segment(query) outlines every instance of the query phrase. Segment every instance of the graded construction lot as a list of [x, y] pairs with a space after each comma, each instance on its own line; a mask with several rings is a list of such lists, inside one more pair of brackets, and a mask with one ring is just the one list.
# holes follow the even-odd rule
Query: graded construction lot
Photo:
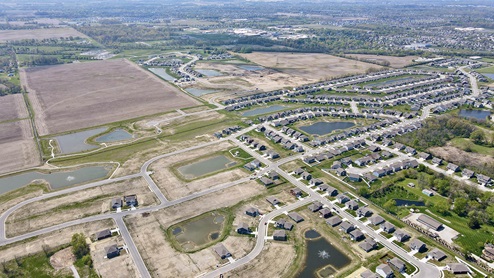
[[145, 116], [191, 106], [196, 106], [198, 102], [152, 74], [141, 69], [136, 65], [124, 59], [31, 68], [21, 71], [21, 81], [27, 88], [35, 112], [37, 129], [41, 135], [53, 134]]
[[0, 124], [0, 157], [5, 158], [0, 165], [0, 174], [14, 171], [35, 166], [39, 164], [39, 157], [37, 147], [33, 137], [31, 126], [29, 120], [18, 120], [20, 121], [10, 122]]
[[15, 30], [0, 30], [0, 42], [14, 41], [19, 40], [34, 39], [38, 40], [54, 38], [67, 37], [80, 37], [82, 38], [87, 36], [71, 28], [48, 28], [46, 29], [37, 29]]
[[[214, 252], [211, 246], [195, 253], [182, 253], [173, 248], [165, 232], [168, 227], [179, 222], [218, 208], [228, 207], [262, 192], [262, 187], [256, 182], [252, 181], [231, 187], [227, 189], [192, 200], [178, 205], [144, 215], [133, 215], [126, 219], [126, 223], [132, 235], [133, 240], [153, 277], [194, 277], [201, 273], [212, 271], [219, 263], [224, 263]], [[239, 258], [246, 255], [254, 245], [254, 239], [249, 237], [230, 236], [222, 243], [231, 252], [234, 258]]]
[[27, 118], [28, 114], [24, 100], [22, 94], [16, 94], [14, 95], [0, 96], [0, 122], [9, 121], [11, 120]]
[[[209, 154], [213, 157], [219, 155], [217, 152], [229, 150], [235, 147], [229, 142], [222, 142], [205, 148], [192, 151], [161, 159], [151, 165], [150, 170], [154, 173], [152, 177], [158, 186], [168, 199], [172, 200], [187, 196], [196, 192], [201, 191], [220, 184], [238, 180], [249, 175], [246, 171], [236, 168], [201, 178], [196, 179], [189, 181], [185, 180], [180, 174], [174, 165], [181, 162], [194, 162], [200, 160], [206, 159]], [[228, 158], [232, 160], [234, 159], [227, 153]]]
[[347, 54], [346, 56], [363, 61], [367, 61], [376, 63], [381, 64], [385, 63], [389, 63], [389, 66], [395, 68], [402, 68], [413, 63], [413, 61], [419, 58], [418, 56], [405, 56], [401, 57], [393, 56], [373, 55], [367, 54]]
[[134, 179], [92, 188], [32, 203], [22, 207], [16, 211], [8, 218], [6, 227], [8, 236], [14, 236], [77, 219], [93, 215], [105, 213], [109, 213], [111, 208], [110, 205], [112, 198], [117, 197], [123, 198], [124, 195], [136, 194], [140, 207], [156, 204], [157, 200], [154, 194], [149, 190], [146, 182], [141, 178]]
[[105, 248], [115, 244], [119, 247], [125, 246], [125, 243], [121, 237], [122, 236], [116, 236], [95, 242], [90, 245], [90, 251], [94, 266], [98, 274], [102, 277], [113, 277], [118, 270], [118, 277], [139, 277], [139, 276], [136, 270], [135, 265], [129, 253], [125, 250], [121, 250], [119, 256], [109, 259], [104, 257], [106, 256]]
[[85, 236], [89, 236], [102, 230], [115, 227], [115, 223], [111, 220], [102, 220], [73, 226], [35, 237], [29, 240], [17, 242], [0, 248], [0, 261], [7, 261], [20, 257], [41, 252], [43, 252], [44, 246], [51, 248], [70, 243], [72, 235], [76, 233], [84, 233]]
[[364, 73], [371, 68], [381, 68], [380, 66], [334, 56], [325, 54], [305, 53], [279, 53], [257, 52], [246, 54], [238, 54], [253, 62], [263, 66], [277, 70], [288, 75], [292, 78], [301, 78], [305, 79], [309, 82], [315, 82], [349, 74], [357, 74]]

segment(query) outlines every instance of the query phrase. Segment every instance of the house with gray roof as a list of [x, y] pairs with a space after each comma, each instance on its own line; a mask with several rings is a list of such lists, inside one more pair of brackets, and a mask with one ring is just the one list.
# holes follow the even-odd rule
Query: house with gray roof
[[117, 246], [116, 244], [113, 245], [105, 247], [106, 258], [107, 257], [109, 259], [116, 257], [120, 255], [120, 250]]
[[249, 227], [247, 223], [242, 222], [238, 224], [237, 229], [237, 233], [242, 234], [250, 234], [250, 232], [251, 232]]
[[386, 278], [390, 278], [394, 277], [394, 275], [393, 271], [389, 265], [385, 264], [381, 264], [376, 267], [376, 273], [380, 275], [381, 277]]
[[418, 239], [414, 239], [410, 242], [409, 246], [411, 249], [412, 250], [417, 250], [419, 252], [424, 252], [426, 249], [427, 248], [425, 243], [424, 243]]
[[304, 219], [301, 215], [296, 212], [291, 212], [289, 213], [288, 214], [288, 215], [291, 219], [297, 223], [304, 221]]
[[381, 224], [380, 227], [383, 231], [389, 233], [393, 233], [395, 230], [395, 226], [389, 222], [385, 222]]
[[248, 208], [245, 212], [248, 215], [253, 217], [257, 217], [260, 213], [258, 209], [253, 207]]
[[356, 229], [354, 230], [349, 233], [352, 240], [356, 241], [360, 241], [364, 239], [365, 239], [365, 234], [364, 236], [363, 232], [358, 229]]
[[361, 207], [359, 208], [358, 208], [356, 212], [358, 217], [367, 217], [371, 216], [373, 212], [369, 209], [366, 207]]
[[361, 278], [380, 278], [379, 274], [375, 273], [371, 272], [373, 271], [367, 270], [363, 272], [360, 275]]
[[395, 231], [394, 235], [396, 238], [398, 242], [403, 242], [409, 239], [410, 237], [410, 235], [403, 230], [401, 229], [399, 229]]
[[447, 257], [445, 253], [437, 248], [435, 248], [429, 252], [427, 256], [434, 260], [440, 261], [446, 258]]
[[470, 269], [465, 264], [459, 263], [451, 263], [446, 265], [445, 269], [450, 271], [451, 272], [456, 275], [461, 274], [466, 274], [470, 273]]
[[384, 222], [385, 222], [384, 218], [379, 215], [375, 215], [369, 218], [369, 219], [371, 223], [371, 224], [376, 226], [383, 223]]
[[309, 210], [313, 212], [317, 212], [318, 211], [322, 208], [323, 204], [321, 202], [317, 201], [314, 202], [310, 205], [308, 207]]
[[406, 269], [406, 264], [401, 260], [396, 257], [389, 261], [389, 265], [395, 269], [399, 272], [404, 272]]
[[338, 226], [338, 225], [342, 223], [342, 219], [338, 216], [333, 216], [329, 218], [326, 221], [326, 223], [332, 227]]
[[213, 249], [220, 258], [223, 259], [230, 257], [231, 257], [231, 253], [226, 249], [222, 243], [219, 243], [213, 247]]
[[279, 204], [280, 203], [278, 199], [277, 198], [273, 196], [270, 196], [266, 198], [266, 202], [267, 201], [274, 206]]
[[101, 231], [97, 233], [96, 232], [96, 236], [95, 234], [97, 240], [101, 240], [112, 236], [112, 234], [110, 230], [108, 229], [106, 229]]
[[350, 201], [350, 199], [347, 195], [343, 194], [340, 194], [336, 197], [339, 203], [343, 204], [349, 201]]
[[359, 247], [368, 253], [369, 252], [377, 248], [377, 244], [375, 240], [371, 238], [367, 238], [357, 246], [359, 246]]
[[111, 204], [112, 209], [117, 209], [122, 207], [123, 203], [121, 198], [117, 197], [113, 198], [112, 197]]
[[286, 241], [287, 239], [287, 235], [285, 230], [275, 230], [273, 233], [273, 239], [277, 241]]
[[340, 224], [340, 228], [343, 232], [348, 233], [349, 233], [355, 229], [355, 227], [350, 223], [346, 221], [345, 221]]

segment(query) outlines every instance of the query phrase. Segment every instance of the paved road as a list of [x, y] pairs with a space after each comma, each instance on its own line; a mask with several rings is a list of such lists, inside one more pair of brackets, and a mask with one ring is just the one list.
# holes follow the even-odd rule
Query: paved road
[[136, 247], [130, 234], [124, 222], [122, 217], [115, 217], [114, 219], [120, 231], [120, 233], [125, 242], [132, 258], [135, 264], [137, 269], [141, 276], [141, 278], [151, 278], [151, 275], [148, 270], [139, 252]]
[[475, 98], [479, 96], [480, 94], [480, 90], [478, 86], [477, 79], [472, 75], [466, 71], [464, 69], [470, 66], [464, 66], [459, 68], [459, 70], [469, 78], [472, 91], [472, 97]]

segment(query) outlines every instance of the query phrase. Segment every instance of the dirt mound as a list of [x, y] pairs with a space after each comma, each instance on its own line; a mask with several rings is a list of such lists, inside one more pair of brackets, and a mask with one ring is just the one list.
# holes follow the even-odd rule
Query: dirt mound
[[50, 264], [57, 270], [70, 267], [75, 261], [76, 260], [74, 255], [72, 252], [71, 247], [69, 247], [55, 253], [55, 254], [50, 257]]

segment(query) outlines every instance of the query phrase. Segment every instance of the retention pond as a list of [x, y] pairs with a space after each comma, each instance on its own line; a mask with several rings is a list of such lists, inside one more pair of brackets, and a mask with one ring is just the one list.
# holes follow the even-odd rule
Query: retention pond
[[195, 220], [188, 222], [183, 225], [179, 225], [173, 228], [172, 233], [176, 239], [185, 251], [189, 251], [215, 240], [221, 235], [221, 233], [225, 219], [225, 216], [217, 212], [213, 212], [213, 213], [202, 216]]
[[261, 115], [263, 114], [270, 113], [283, 110], [287, 108], [285, 106], [277, 105], [273, 105], [271, 106], [265, 107], [249, 110], [244, 112], [244, 113], [241, 115], [246, 117], [253, 116]]
[[106, 143], [119, 141], [128, 140], [133, 138], [132, 134], [123, 129], [115, 129], [115, 130], [109, 133], [103, 135], [96, 138], [95, 141], [101, 143]]
[[349, 128], [355, 126], [355, 124], [351, 122], [317, 122], [313, 124], [308, 126], [301, 126], [300, 129], [310, 134], [315, 135], [323, 135], [328, 134], [336, 130]]
[[306, 250], [307, 254], [303, 270], [298, 275], [299, 278], [309, 278], [318, 277], [316, 273], [319, 272], [322, 276], [326, 277], [334, 273], [338, 270], [349, 264], [351, 261], [349, 257], [333, 246], [315, 230], [309, 230], [305, 232], [307, 248]]
[[178, 168], [178, 170], [184, 177], [188, 179], [192, 179], [198, 177], [211, 173], [224, 169], [234, 166], [237, 163], [222, 155], [213, 157], [197, 162], [183, 166]]
[[480, 120], [484, 120], [489, 116], [491, 115], [491, 112], [487, 110], [460, 110], [460, 111], [459, 115], [463, 117], [470, 118], [472, 118]]
[[99, 146], [86, 143], [86, 140], [91, 137], [101, 133], [107, 130], [106, 127], [99, 128], [68, 134], [55, 137], [58, 143], [60, 150], [62, 154], [75, 153], [95, 149], [99, 147]]
[[92, 166], [77, 169], [72, 171], [54, 172], [46, 174], [34, 171], [2, 178], [0, 178], [0, 194], [6, 193], [6, 192], [20, 188], [29, 184], [36, 180], [44, 180], [49, 183], [52, 189], [57, 189], [94, 180], [103, 178], [107, 176], [109, 172], [109, 168], [102, 166]]

